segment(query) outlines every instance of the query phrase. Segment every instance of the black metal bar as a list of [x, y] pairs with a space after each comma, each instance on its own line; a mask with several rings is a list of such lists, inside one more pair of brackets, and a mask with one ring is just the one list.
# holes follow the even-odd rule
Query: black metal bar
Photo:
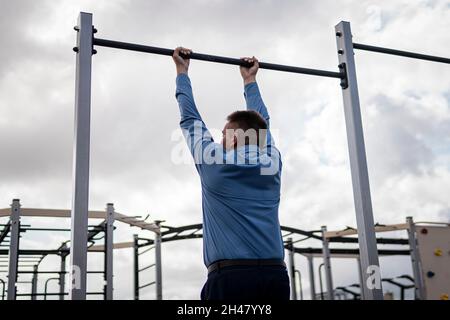
[[27, 228], [21, 228], [21, 231], [60, 231], [67, 232], [71, 231], [71, 229], [57, 228], [29, 228], [25, 227]]
[[5, 225], [0, 234], [0, 245], [3, 242], [8, 235], [9, 231], [10, 231], [11, 223], [9, 220], [8, 223]]
[[[403, 245], [407, 245], [409, 244], [408, 239], [394, 238], [377, 238], [376, 240], [378, 244], [388, 244]], [[328, 238], [329, 242], [344, 243], [358, 243], [358, 238], [344, 237], [330, 237], [332, 238]]]
[[417, 59], [430, 61], [448, 64], [450, 64], [450, 58], [441, 57], [430, 55], [422, 54], [394, 49], [379, 47], [368, 45], [357, 43], [353, 43], [353, 48], [356, 49], [375, 52], [387, 54], [400, 56]]
[[18, 271], [18, 273], [23, 274], [31, 274], [35, 273], [40, 274], [59, 274], [63, 273], [65, 274], [68, 272], [56, 271], [36, 271], [38, 272], [30, 271]]
[[[46, 255], [53, 254], [57, 255], [64, 251], [58, 250], [45, 250], [25, 249], [20, 249], [19, 251], [19, 255]], [[9, 250], [4, 249], [0, 249], [0, 255], [7, 255]], [[70, 250], [66, 250], [67, 252]]]
[[[30, 293], [17, 293], [16, 296], [30, 296], [28, 297], [35, 296], [50, 296], [61, 295], [61, 293], [34, 293], [36, 294]], [[68, 295], [68, 293], [64, 293], [64, 295]]]
[[[116, 41], [98, 38], [94, 38], [93, 43], [99, 46], [128, 50], [156, 54], [169, 56], [173, 55], [174, 50], [163, 48], [137, 44]], [[259, 62], [259, 66], [261, 69], [265, 69], [288, 72], [335, 78], [339, 79], [343, 78], [343, 73], [314, 69], [276, 64]], [[240, 59], [204, 54], [192, 52], [188, 57], [191, 59], [234, 65], [250, 66], [249, 64]], [[187, 57], [182, 55], [185, 59]]]
[[[391, 278], [383, 278], [382, 281], [387, 282], [395, 286], [399, 287], [400, 291], [400, 300], [404, 300], [405, 298], [405, 290], [415, 288], [415, 286], [414, 284], [406, 285], [398, 282]], [[400, 278], [399, 276], [398, 278]]]
[[[52, 296], [67, 295], [70, 293], [61, 293], [57, 292], [59, 293], [34, 293], [36, 294], [30, 293], [19, 293], [15, 295], [17, 296]], [[87, 292], [86, 295], [102, 295], [105, 293], [101, 292]]]
[[139, 289], [143, 289], [143, 288], [147, 287], [156, 283], [155, 281], [148, 283], [143, 285], [139, 287]]
[[105, 221], [102, 221], [99, 225], [95, 226], [92, 226], [92, 230], [89, 230], [88, 233], [88, 242], [92, 240], [95, 240], [95, 238], [100, 232], [104, 231], [105, 227]]
[[348, 289], [349, 288], [343, 287], [338, 287], [335, 289], [338, 289], [350, 294], [353, 296], [353, 300], [357, 300], [360, 299], [360, 294]]
[[[36, 273], [41, 274], [66, 274], [69, 272], [67, 271], [39, 271]], [[102, 274], [105, 272], [103, 271], [87, 271], [88, 274]], [[18, 271], [18, 273], [25, 274], [31, 274], [35, 273], [34, 271], [30, 271], [24, 270], [26, 271]], [[31, 266], [35, 266], [33, 265], [28, 265]], [[22, 266], [24, 265], [19, 265]]]
[[104, 295], [104, 292], [87, 292], [86, 295]]
[[148, 241], [152, 241], [154, 240], [146, 238], [140, 237], [138, 237], [138, 240]]
[[155, 266], [155, 264], [150, 264], [152, 265], [149, 265], [140, 269], [139, 268], [139, 272], [143, 271]]
[[145, 254], [147, 252], [155, 248], [155, 246], [152, 246], [143, 251], [138, 254], [140, 255]]
[[6, 284], [4, 280], [2, 279], [0, 279], [0, 283], [2, 284], [2, 300], [4, 300], [5, 296], [5, 288]]
[[167, 237], [162, 239], [162, 242], [166, 242], [180, 240], [195, 239], [202, 238], [203, 235], [201, 234], [188, 234], [190, 235], [180, 236], [179, 235], [167, 236]]
[[[62, 254], [60, 255], [61, 261], [60, 267], [59, 282], [59, 291], [61, 294], [59, 298], [59, 300], [64, 300], [64, 296], [63, 294], [65, 290], [65, 274], [67, 273], [66, 270], [66, 259], [68, 254]], [[59, 249], [67, 249], [66, 243], [64, 242], [63, 242]]]
[[[334, 248], [330, 248], [330, 254], [333, 255], [359, 255], [359, 249]], [[379, 249], [378, 251], [379, 255], [383, 256], [404, 255], [409, 255], [411, 251], [407, 250], [401, 250], [383, 249]], [[295, 253], [304, 254], [314, 254], [318, 255], [322, 254], [322, 248], [303, 248], [295, 247], [294, 250]]]

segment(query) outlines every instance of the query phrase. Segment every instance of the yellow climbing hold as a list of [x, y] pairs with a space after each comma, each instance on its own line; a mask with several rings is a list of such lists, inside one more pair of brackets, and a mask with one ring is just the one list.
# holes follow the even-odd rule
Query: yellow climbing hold
[[434, 254], [436, 256], [442, 256], [442, 250], [440, 249], [435, 249]]
[[441, 300], [449, 300], [449, 295], [447, 294], [442, 294], [440, 297]]

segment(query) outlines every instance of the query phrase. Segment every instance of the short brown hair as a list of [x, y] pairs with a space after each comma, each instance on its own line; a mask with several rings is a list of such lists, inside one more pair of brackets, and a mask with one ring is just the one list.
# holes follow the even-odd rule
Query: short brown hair
[[[265, 137], [266, 137], [265, 133], [267, 129], [267, 123], [260, 113], [253, 110], [239, 110], [232, 113], [227, 117], [227, 121], [237, 124], [239, 129], [246, 131], [250, 129], [254, 129], [257, 134], [257, 143], [261, 148], [260, 141], [265, 145]], [[261, 128], [263, 133], [262, 139], [260, 139], [260, 132]], [[246, 144], [250, 144], [247, 138], [246, 140]]]

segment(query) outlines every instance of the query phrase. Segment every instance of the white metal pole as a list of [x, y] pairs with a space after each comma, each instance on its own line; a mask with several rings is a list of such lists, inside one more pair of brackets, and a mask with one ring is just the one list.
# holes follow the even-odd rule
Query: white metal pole
[[[156, 282], [155, 280], [156, 286], [156, 300], [161, 300], [163, 299], [162, 292], [162, 271], [161, 250], [161, 234], [160, 229], [158, 229], [155, 233], [155, 268]], [[161, 221], [155, 221], [155, 223], [159, 228]]]
[[105, 243], [105, 259], [106, 293], [106, 300], [113, 300], [113, 241], [114, 219], [114, 207], [112, 203], [108, 203], [107, 206], [105, 230], [106, 230]]
[[106, 221], [105, 228], [106, 232], [105, 241], [105, 251], [106, 255], [105, 258], [106, 292], [106, 300], [113, 300], [113, 254], [114, 236], [113, 238], [114, 230], [114, 206], [111, 202], [106, 205]]
[[[367, 279], [371, 276], [381, 277], [379, 270], [379, 263], [375, 232], [367, 164], [362, 123], [355, 64], [352, 37], [350, 23], [342, 21], [335, 28], [339, 62], [341, 70], [345, 71], [347, 76], [346, 80], [343, 84], [342, 89], [350, 162], [357, 227], [361, 262], [363, 272], [364, 288], [364, 298], [371, 300], [383, 300], [381, 284], [381, 279], [375, 282], [380, 285], [367, 286]], [[370, 275], [367, 273], [371, 270], [377, 270], [376, 274]]]
[[361, 300], [365, 300], [364, 295], [364, 291], [363, 287], [364, 287], [362, 268], [361, 264], [361, 260], [358, 256], [357, 258], [357, 262], [358, 272], [360, 287], [360, 298]]
[[410, 248], [410, 254], [412, 265], [414, 279], [415, 289], [415, 298], [418, 300], [425, 300], [426, 298], [422, 273], [421, 263], [419, 254], [419, 250], [417, 245], [416, 232], [414, 223], [412, 217], [407, 217], [406, 221], [408, 225], [408, 236]]
[[76, 66], [75, 123], [74, 140], [73, 185], [72, 209], [71, 222], [71, 252], [70, 275], [70, 287], [71, 299], [76, 300], [86, 300], [86, 287], [88, 220], [89, 180], [90, 125], [91, 91], [91, 75], [93, 35], [92, 14], [81, 12], [79, 16], [77, 29]]
[[31, 300], [37, 300], [37, 295], [36, 297], [37, 291], [38, 271], [38, 265], [34, 265], [33, 268], [33, 272], [31, 284]]
[[313, 256], [312, 254], [307, 256], [308, 263], [309, 279], [310, 284], [311, 300], [316, 300], [315, 280], [314, 273], [314, 267]]
[[327, 226], [322, 226], [321, 228], [322, 232], [322, 236], [323, 250], [322, 249], [324, 263], [326, 280], [327, 288], [327, 299], [330, 300], [334, 300], [334, 288], [333, 284], [331, 268], [330, 253], [328, 243], [328, 238], [325, 237], [326, 227]]
[[16, 286], [18, 266], [19, 247], [20, 229], [20, 199], [13, 199], [11, 207], [10, 224], [10, 244], [9, 248], [8, 281], [8, 285], [7, 300], [16, 300]]

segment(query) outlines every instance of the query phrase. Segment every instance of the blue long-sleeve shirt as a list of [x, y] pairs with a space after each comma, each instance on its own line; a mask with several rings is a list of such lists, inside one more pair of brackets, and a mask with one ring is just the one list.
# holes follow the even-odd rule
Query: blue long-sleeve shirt
[[[281, 159], [279, 151], [275, 147], [269, 130], [267, 130], [267, 142], [264, 148], [260, 149], [255, 145], [249, 145], [226, 151], [221, 144], [215, 143], [204, 123], [195, 105], [191, 84], [188, 75], [183, 73], [178, 75], [176, 79], [176, 97], [179, 105], [181, 117], [180, 125], [186, 139], [200, 177], [202, 189], [203, 229], [203, 257], [206, 267], [217, 260], [228, 259], [284, 259], [284, 251], [278, 215], [278, 210], [280, 199]], [[257, 83], [253, 82], [245, 86], [244, 91], [247, 108], [259, 112], [266, 121], [269, 128], [269, 115], [261, 97]]]

